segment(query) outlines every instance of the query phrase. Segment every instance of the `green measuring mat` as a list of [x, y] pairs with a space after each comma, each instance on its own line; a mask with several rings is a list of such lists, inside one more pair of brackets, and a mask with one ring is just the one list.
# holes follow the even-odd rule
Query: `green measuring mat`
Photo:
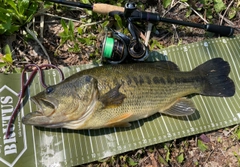
[[[148, 118], [134, 122], [130, 128], [108, 128], [97, 130], [86, 130], [76, 131], [64, 129], [48, 129], [22, 125], [21, 118], [28, 113], [36, 110], [36, 106], [31, 102], [29, 98], [34, 95], [43, 90], [38, 77], [35, 78], [28, 90], [27, 94], [24, 98], [22, 108], [16, 119], [11, 138], [5, 139], [6, 128], [12, 112], [18, 99], [18, 92], [20, 92], [20, 74], [0, 75], [0, 103], [1, 108], [0, 129], [0, 166], [14, 166], [19, 167], [23, 164], [30, 166], [48, 167], [51, 166], [74, 166], [101, 159], [110, 156], [143, 147], [187, 136], [205, 132], [221, 128], [240, 123], [240, 88], [240, 36], [233, 38], [222, 38], [207, 40], [186, 45], [175, 46], [160, 50], [157, 55], [148, 59], [155, 60], [166, 58], [176, 63], [182, 71], [188, 71], [205, 62], [213, 58], [220, 57], [229, 62], [231, 67], [230, 78], [234, 81], [236, 89], [235, 95], [230, 98], [196, 96], [192, 98], [197, 109], [196, 113], [190, 116], [178, 117], [172, 117], [156, 114]], [[60, 79], [56, 70], [49, 70], [45, 72], [46, 82], [50, 85], [58, 83]], [[82, 66], [64, 67], [63, 71], [66, 77], [81, 70], [94, 67], [96, 65], [80, 65]], [[30, 74], [26, 74], [27, 79]], [[153, 55], [157, 52], [152, 52]]]

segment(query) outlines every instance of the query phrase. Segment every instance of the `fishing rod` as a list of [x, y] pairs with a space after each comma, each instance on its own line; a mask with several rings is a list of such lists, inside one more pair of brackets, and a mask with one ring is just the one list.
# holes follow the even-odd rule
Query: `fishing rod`
[[113, 30], [111, 30], [113, 38], [105, 37], [102, 48], [102, 56], [107, 59], [109, 63], [116, 64], [123, 62], [129, 54], [131, 58], [136, 61], [141, 61], [145, 60], [148, 56], [148, 50], [147, 46], [140, 41], [137, 34], [137, 30], [133, 23], [139, 21], [146, 21], [155, 23], [158, 22], [162, 22], [192, 27], [202, 29], [206, 31], [229, 37], [233, 35], [234, 31], [234, 28], [228, 26], [224, 26], [212, 24], [201, 24], [183, 21], [165, 18], [156, 13], [147, 12], [138, 10], [135, 4], [130, 2], [125, 4], [125, 6], [123, 7], [116, 6], [102, 3], [86, 4], [80, 2], [76, 2], [63, 0], [46, 0], [48, 1], [56, 3], [75, 7], [84, 8], [100, 14], [107, 14], [112, 17], [117, 14], [127, 21], [127, 27], [132, 37], [130, 38], [124, 34]]
[[78, 2], [67, 1], [63, 0], [46, 0], [52, 2], [71, 6], [88, 9], [100, 14], [110, 14], [111, 12], [115, 12], [124, 13], [125, 9], [131, 7], [129, 6], [133, 6], [133, 7], [135, 11], [129, 16], [127, 17], [133, 17], [137, 19], [138, 20], [157, 22], [164, 22], [168, 23], [181, 25], [198, 28], [203, 29], [210, 32], [216, 33], [223, 36], [228, 36], [228, 37], [233, 35], [234, 29], [231, 27], [227, 26], [223, 26], [211, 24], [200, 24], [189, 22], [171, 19], [160, 17], [159, 14], [149, 12], [139, 11], [135, 9], [136, 5], [132, 5], [130, 5], [134, 3], [128, 3], [124, 6], [126, 8], [117, 6], [101, 3], [90, 4], [86, 4]]

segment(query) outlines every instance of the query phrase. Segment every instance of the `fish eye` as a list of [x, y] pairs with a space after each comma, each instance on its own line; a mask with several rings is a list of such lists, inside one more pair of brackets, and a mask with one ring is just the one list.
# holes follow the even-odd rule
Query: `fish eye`
[[50, 87], [46, 88], [46, 93], [49, 94], [53, 92], [54, 90], [54, 88], [53, 87]]

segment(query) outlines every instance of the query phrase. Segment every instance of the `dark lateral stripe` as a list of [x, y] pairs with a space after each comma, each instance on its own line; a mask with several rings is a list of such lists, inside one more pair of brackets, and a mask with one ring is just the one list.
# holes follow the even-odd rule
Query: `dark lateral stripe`
[[137, 86], [139, 83], [139, 82], [137, 78], [138, 77], [133, 76], [133, 79]]
[[176, 83], [175, 82], [174, 79], [173, 79], [169, 76], [167, 76], [167, 83], [172, 84]]
[[132, 85], [130, 84], [135, 83], [137, 85], [141, 85], [145, 83], [149, 84], [149, 85], [153, 83], [156, 84], [175, 84], [199, 82], [204, 82], [205, 78], [200, 76], [189, 77], [183, 78], [185, 77], [173, 77], [169, 76], [169, 75], [164, 78], [165, 77], [158, 77], [156, 76], [151, 79], [151, 77], [149, 76], [145, 76], [139, 75], [138, 77], [136, 76], [131, 76], [127, 75], [127, 80], [126, 80], [128, 85]]
[[173, 84], [188, 83], [199, 82], [197, 83], [205, 82], [205, 78], [200, 76], [188, 77], [189, 78], [173, 77], [167, 76], [166, 78], [160, 77], [152, 77], [154, 78], [152, 80], [154, 84]]
[[182, 78], [174, 77], [175, 84], [176, 83], [185, 83], [196, 82], [200, 82], [198, 83], [206, 81], [205, 80], [205, 78], [200, 76], [193, 76], [195, 77]]
[[[126, 77], [126, 81], [128, 85], [132, 85], [130, 84], [135, 83], [137, 85], [141, 85], [145, 83], [146, 82], [143, 77], [142, 75], [137, 76], [139, 77], [135, 76], [131, 76], [127, 75]], [[151, 84], [151, 80], [150, 77], [147, 77], [147, 83], [150, 84]]]
[[131, 77], [128, 75], [127, 76], [127, 84], [130, 85], [131, 85], [132, 81]]
[[[140, 74], [138, 77], [134, 76], [132, 78], [136, 85], [142, 85], [144, 82], [144, 80], [142, 76]], [[128, 80], [130, 81], [131, 80], [130, 76]]]
[[141, 86], [144, 82], [144, 80], [140, 74], [139, 77], [139, 82]]
[[160, 77], [154, 77], [153, 79], [153, 83], [158, 84], [166, 84], [166, 82], [164, 78]]
[[148, 76], [146, 76], [147, 83], [150, 85], [152, 83], [150, 77]]

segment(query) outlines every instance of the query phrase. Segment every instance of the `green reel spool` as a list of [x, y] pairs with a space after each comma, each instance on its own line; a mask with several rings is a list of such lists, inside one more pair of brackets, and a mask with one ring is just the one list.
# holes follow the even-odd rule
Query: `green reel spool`
[[106, 36], [103, 43], [102, 56], [104, 58], [106, 58], [109, 63], [113, 64], [117, 64], [123, 62], [128, 54], [127, 53], [127, 49], [126, 45], [122, 39], [120, 37], [114, 36], [114, 38], [108, 37]]
[[106, 37], [104, 43], [103, 51], [101, 52], [103, 52], [102, 56], [105, 58], [111, 59], [113, 53], [114, 43], [114, 39], [109, 37]]

